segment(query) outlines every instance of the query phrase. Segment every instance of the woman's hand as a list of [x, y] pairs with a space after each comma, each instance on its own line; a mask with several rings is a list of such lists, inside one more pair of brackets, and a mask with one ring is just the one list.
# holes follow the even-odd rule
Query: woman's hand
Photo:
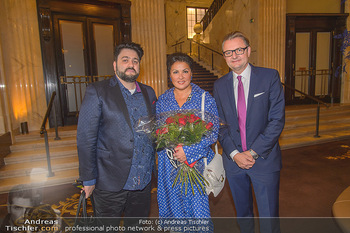
[[178, 161], [183, 163], [184, 162], [187, 160], [185, 153], [183, 149], [182, 145], [178, 145], [174, 150], [175, 151], [174, 158]]

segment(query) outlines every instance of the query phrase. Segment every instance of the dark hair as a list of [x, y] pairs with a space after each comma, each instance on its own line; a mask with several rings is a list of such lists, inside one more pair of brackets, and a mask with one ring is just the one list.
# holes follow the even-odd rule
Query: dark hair
[[222, 49], [224, 44], [227, 40], [231, 40], [235, 38], [241, 38], [244, 42], [246, 46], [250, 46], [249, 40], [242, 32], [238, 31], [233, 31], [235, 32], [232, 32], [226, 35], [223, 40], [222, 45]]
[[174, 63], [179, 61], [180, 62], [184, 62], [188, 64], [192, 72], [193, 68], [193, 59], [188, 55], [184, 53], [178, 53], [180, 52], [176, 53], [175, 53], [168, 55], [167, 62], [167, 72], [169, 77], [170, 75], [170, 71], [171, 67]]
[[26, 185], [16, 185], [18, 186], [14, 186], [10, 191], [8, 195], [8, 202], [11, 206], [13, 203], [13, 199], [16, 198], [21, 198], [30, 199], [33, 205], [36, 205], [40, 203], [42, 198], [40, 194], [41, 193], [35, 193], [33, 189]]
[[115, 50], [114, 51], [114, 60], [117, 61], [117, 58], [120, 53], [122, 49], [129, 49], [134, 50], [138, 55], [140, 61], [142, 57], [144, 53], [144, 52], [142, 48], [139, 44], [132, 42], [123, 42], [116, 46]]

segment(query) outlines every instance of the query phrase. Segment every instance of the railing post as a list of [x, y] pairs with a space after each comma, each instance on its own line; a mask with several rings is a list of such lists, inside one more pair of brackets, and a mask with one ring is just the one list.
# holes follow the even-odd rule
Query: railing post
[[61, 139], [58, 134], [58, 129], [57, 120], [57, 116], [55, 110], [56, 112], [55, 108], [55, 104], [53, 102], [53, 111], [55, 122], [55, 136], [54, 140], [61, 140]]
[[190, 40], [190, 56], [192, 56], [192, 40]]
[[54, 175], [54, 173], [52, 171], [50, 157], [49, 146], [48, 137], [46, 129], [44, 131], [45, 144], [46, 150], [47, 162], [48, 172], [47, 177], [53, 177]]
[[214, 54], [212, 50], [212, 70], [214, 70]]
[[200, 46], [198, 44], [198, 61], [200, 61]]
[[319, 121], [320, 107], [320, 103], [318, 102], [317, 110], [316, 121], [316, 134], [313, 136], [317, 138], [320, 137], [319, 134]]

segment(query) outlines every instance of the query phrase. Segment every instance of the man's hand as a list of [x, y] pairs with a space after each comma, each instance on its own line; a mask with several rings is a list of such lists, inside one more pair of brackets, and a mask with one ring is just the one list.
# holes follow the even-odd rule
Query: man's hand
[[251, 155], [249, 151], [244, 151], [246, 152], [238, 153], [236, 154], [233, 159], [237, 164], [240, 168], [245, 169], [249, 169], [255, 164], [255, 160]]
[[95, 188], [95, 185], [91, 185], [93, 186], [84, 186], [83, 189], [84, 190], [86, 195], [86, 199], [90, 197], [92, 193]]

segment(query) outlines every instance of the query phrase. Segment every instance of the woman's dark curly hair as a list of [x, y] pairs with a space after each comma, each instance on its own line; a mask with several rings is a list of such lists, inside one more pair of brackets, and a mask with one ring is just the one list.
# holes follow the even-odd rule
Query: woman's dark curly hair
[[188, 64], [192, 72], [193, 66], [193, 59], [188, 55], [184, 53], [180, 53], [178, 52], [176, 53], [175, 53], [168, 55], [167, 60], [167, 71], [169, 78], [170, 76], [170, 71], [171, 67], [174, 63], [179, 61], [180, 62], [184, 62]]

